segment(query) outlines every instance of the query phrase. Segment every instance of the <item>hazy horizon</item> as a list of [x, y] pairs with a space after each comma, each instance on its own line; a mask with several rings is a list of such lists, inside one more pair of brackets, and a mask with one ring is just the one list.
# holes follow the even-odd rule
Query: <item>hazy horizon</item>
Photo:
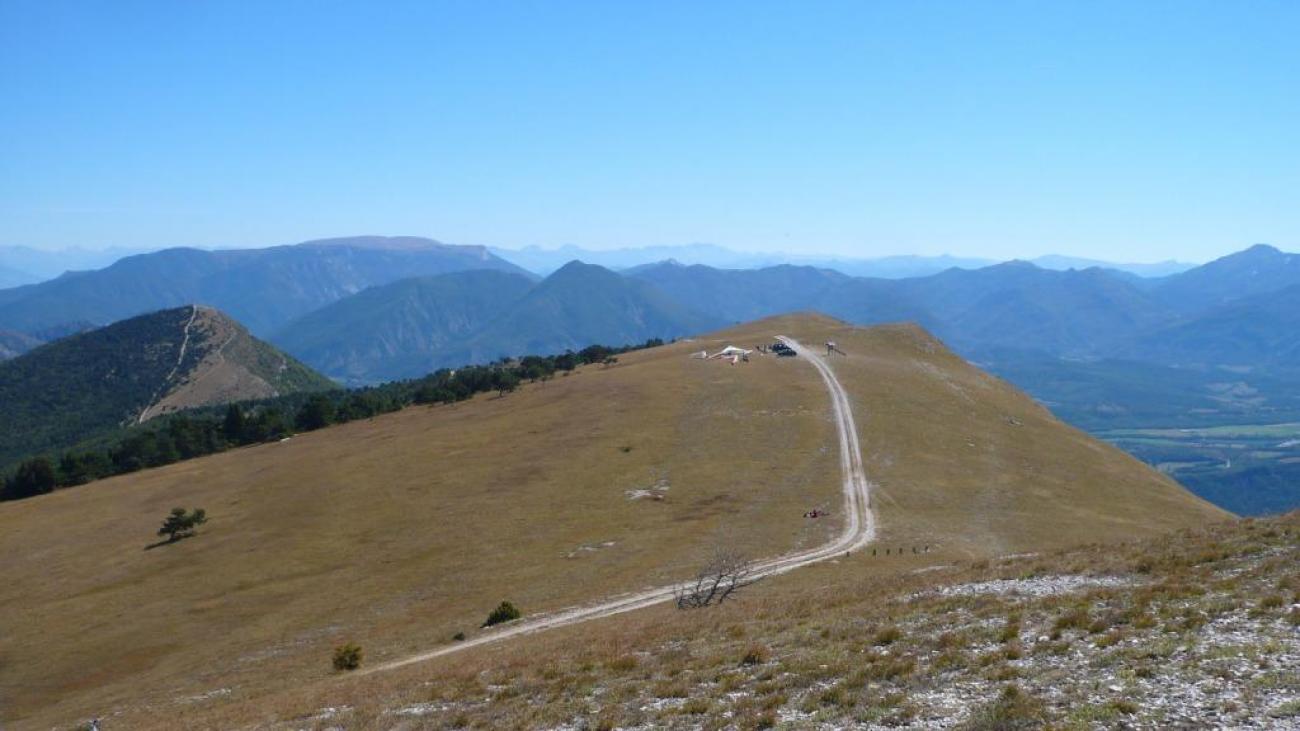
[[257, 247], [362, 232], [425, 232], [447, 242], [516, 248], [574, 246], [597, 250], [705, 241], [736, 251], [863, 259], [903, 255], [1028, 259], [1047, 254], [1126, 262], [1207, 261], [1262, 241], [1289, 250], [1300, 237], [1300, 147], [1299, 46], [1292, 41], [1300, 6], [1264, 3], [1243, 7], [1209, 3], [969, 4], [838, 3], [473, 4], [141, 4], [5, 3], [0, 9], [0, 92], [8, 102], [0, 130], [0, 244], [52, 248]]
[[571, 242], [543, 244], [525, 242], [455, 241], [435, 234], [404, 232], [378, 233], [369, 232], [301, 236], [285, 240], [220, 243], [213, 244], [177, 242], [152, 245], [134, 245], [130, 243], [97, 243], [93, 241], [82, 243], [42, 245], [24, 241], [0, 241], [0, 249], [15, 247], [50, 253], [79, 250], [90, 252], [123, 251], [142, 253], [174, 248], [193, 248], [207, 250], [263, 248], [298, 244], [318, 240], [375, 236], [424, 238], [452, 245], [481, 246], [488, 248], [518, 251], [533, 249], [550, 252], [573, 248], [601, 252], [641, 249], [713, 247], [744, 255], [818, 259], [880, 259], [898, 257], [984, 259], [993, 261], [1032, 260], [1054, 256], [1133, 264], [1159, 264], [1171, 262], [1200, 265], [1260, 244], [1289, 252], [1300, 251], [1299, 247], [1268, 241], [1244, 241], [1226, 245], [1202, 258], [1179, 254], [1164, 258], [1130, 256], [1104, 257], [1085, 252], [1045, 249], [1028, 249], [1023, 253], [1002, 257], [980, 252], [961, 253], [935, 248], [929, 248], [907, 251], [881, 247], [878, 252], [837, 252], [810, 248], [804, 251], [773, 248], [763, 249], [742, 245], [727, 245], [706, 241], [627, 243], [613, 242], [595, 245], [583, 245]]
[[1058, 257], [1129, 264], [1202, 264], [1262, 243], [1288, 252], [1286, 247], [1266, 242], [1254, 242], [1227, 249], [1204, 260], [1179, 257], [1158, 260], [1130, 258], [1105, 259], [1089, 255], [1055, 251], [1047, 251], [1003, 258], [977, 254], [956, 254], [945, 250], [936, 253], [899, 251], [865, 255], [811, 250], [797, 251], [726, 246], [709, 242], [697, 241], [682, 243], [652, 243], [637, 245], [580, 246], [569, 242], [550, 245], [528, 244], [466, 244], [427, 234], [395, 233], [391, 234], [354, 234], [316, 238], [302, 238], [291, 241], [206, 245], [179, 243], [155, 246], [77, 244], [65, 246], [39, 246], [18, 242], [0, 242], [0, 248], [24, 248], [52, 254], [75, 251], [145, 253], [174, 248], [192, 248], [211, 251], [227, 249], [248, 249], [300, 244], [317, 240], [371, 236], [424, 238], [452, 245], [477, 245], [492, 249], [520, 252], [535, 251], [552, 253], [573, 249], [602, 253], [626, 251], [708, 247], [743, 256], [826, 260], [870, 260], [909, 257], [936, 259], [988, 260], [997, 262], [1017, 260], [1031, 261], [1051, 257]]

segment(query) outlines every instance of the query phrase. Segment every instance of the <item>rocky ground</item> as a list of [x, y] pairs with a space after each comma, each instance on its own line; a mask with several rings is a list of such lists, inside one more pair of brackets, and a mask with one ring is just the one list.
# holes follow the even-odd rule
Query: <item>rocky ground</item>
[[384, 692], [332, 697], [309, 715], [249, 728], [308, 729], [544, 728], [553, 729], [959, 729], [970, 731], [1025, 729], [1300, 729], [1300, 513], [1277, 519], [1240, 521], [1152, 541], [914, 569], [775, 599], [760, 590], [727, 605], [664, 618], [628, 624], [625, 634], [578, 643], [560, 639], [517, 657], [506, 654], [423, 671], [418, 680], [398, 679]]
[[[793, 611], [782, 628], [779, 617], [727, 627], [721, 637], [668, 642], [593, 665], [549, 669], [553, 677], [483, 672], [469, 698], [463, 685], [428, 701], [389, 708], [387, 728], [491, 725], [501, 721], [556, 728], [722, 728], [1133, 729], [1207, 728], [1300, 729], [1300, 529], [1294, 516], [1276, 521], [1248, 521], [1215, 530], [1114, 549], [1101, 547], [912, 572], [920, 587], [884, 598], [876, 605], [847, 601], [818, 614]], [[531, 715], [518, 705], [553, 703], [568, 709], [568, 717]]]

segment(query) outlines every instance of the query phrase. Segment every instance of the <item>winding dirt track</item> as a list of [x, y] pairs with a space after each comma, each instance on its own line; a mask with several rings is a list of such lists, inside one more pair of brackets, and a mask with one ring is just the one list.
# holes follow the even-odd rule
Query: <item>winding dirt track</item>
[[[835, 557], [860, 548], [874, 540], [876, 532], [875, 520], [870, 508], [870, 485], [863, 466], [856, 427], [849, 398], [830, 368], [819, 355], [791, 338], [779, 335], [780, 340], [796, 350], [800, 356], [817, 368], [829, 392], [839, 440], [843, 486], [845, 523], [840, 535], [823, 546], [757, 562], [755, 566], [754, 578], [776, 575]], [[631, 611], [670, 601], [681, 583], [610, 598], [595, 604], [571, 608], [547, 615], [519, 621], [468, 640], [365, 669], [360, 674], [383, 672], [503, 640]]]

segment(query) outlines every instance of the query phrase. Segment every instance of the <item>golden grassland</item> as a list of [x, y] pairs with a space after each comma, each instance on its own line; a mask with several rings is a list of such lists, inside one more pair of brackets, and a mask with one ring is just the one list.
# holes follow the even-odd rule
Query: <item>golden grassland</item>
[[[1123, 544], [1102, 544], [930, 566], [908, 554], [894, 562], [867, 559], [817, 566], [754, 586], [737, 600], [706, 611], [680, 611], [663, 607], [534, 636], [383, 675], [348, 676], [252, 701], [190, 705], [186, 718], [197, 728], [344, 729], [680, 728], [685, 729], [916, 728], [953, 727], [967, 731], [1033, 728], [1087, 731], [1098, 728], [1197, 728], [1214, 726], [1291, 729], [1300, 719], [1300, 512], [1274, 519], [1223, 522]], [[1039, 595], [1017, 591], [1045, 584], [1066, 587]]]
[[[733, 623], [737, 611], [777, 617], [829, 592], [853, 600], [877, 578], [920, 566], [1091, 542], [1134, 539], [1228, 517], [1126, 455], [1055, 420], [1027, 397], [959, 359], [911, 325], [856, 329], [825, 317], [803, 315], [769, 319], [696, 340], [624, 355], [613, 368], [593, 367], [504, 396], [394, 414], [0, 506], [0, 618], [0, 718], [8, 728], [46, 728], [99, 714], [126, 728], [226, 728], [307, 716], [336, 701], [357, 707], [425, 686], [428, 677], [460, 677], [497, 665], [542, 672], [573, 647], [619, 655], [627, 644], [693, 638]], [[515, 641], [383, 675], [339, 680], [329, 669], [330, 648], [345, 640], [362, 644], [369, 664], [445, 644], [456, 631], [473, 635], [489, 609], [507, 598], [531, 615], [685, 577], [715, 547], [728, 544], [757, 558], [819, 543], [835, 531], [840, 480], [828, 399], [815, 370], [798, 360], [757, 357], [738, 367], [689, 359], [691, 351], [768, 341], [780, 332], [812, 346], [833, 338], [850, 354], [831, 363], [853, 401], [885, 546], [931, 546], [931, 553], [887, 560], [864, 553], [766, 582], [735, 608], [695, 615], [658, 608]], [[205, 507], [212, 519], [196, 538], [144, 551], [164, 513], [177, 505]], [[663, 500], [629, 499], [628, 492], [662, 482], [669, 484]], [[832, 508], [832, 519], [812, 521], [799, 517], [809, 507]]]
[[[810, 505], [835, 501], [838, 470], [824, 388], [811, 367], [794, 362], [759, 359], [742, 368], [686, 358], [691, 347], [718, 347], [707, 340], [623, 355], [615, 367], [589, 367], [501, 398], [486, 396], [454, 406], [424, 407], [110, 480], [0, 507], [0, 613], [5, 620], [0, 642], [0, 713], [8, 723], [36, 726], [102, 712], [127, 704], [159, 704], [224, 685], [266, 688], [316, 677], [333, 643], [360, 641], [373, 661], [445, 642], [457, 631], [472, 634], [491, 608], [508, 598], [530, 614], [667, 581], [690, 572], [706, 552], [722, 542], [762, 556], [821, 542], [830, 525], [798, 518]], [[211, 519], [197, 537], [145, 551], [162, 517], [172, 506], [205, 507]], [[630, 500], [627, 493], [665, 480], [670, 484], [663, 500]]]

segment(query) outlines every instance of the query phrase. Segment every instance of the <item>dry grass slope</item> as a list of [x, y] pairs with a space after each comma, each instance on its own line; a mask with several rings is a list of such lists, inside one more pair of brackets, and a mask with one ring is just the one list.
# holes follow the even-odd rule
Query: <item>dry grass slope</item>
[[[501, 398], [485, 397], [451, 407], [419, 408], [0, 507], [0, 616], [0, 718], [8, 728], [44, 728], [99, 714], [123, 728], [172, 728], [178, 712], [194, 727], [256, 726], [307, 714], [344, 696], [351, 705], [373, 702], [375, 712], [434, 672], [472, 674], [494, 664], [544, 673], [554, 653], [574, 642], [603, 653], [656, 637], [691, 638], [737, 621], [736, 611], [773, 615], [781, 606], [812, 609], [801, 596], [864, 591], [872, 578], [910, 567], [1095, 541], [1126, 540], [1226, 516], [1144, 466], [1060, 423], [1025, 396], [965, 363], [914, 326], [855, 329], [825, 317], [799, 315], [762, 321], [696, 340], [623, 356], [613, 368], [593, 367]], [[932, 545], [932, 553], [889, 560], [864, 554], [756, 586], [739, 610], [688, 616], [660, 609], [585, 625], [420, 667], [340, 684], [329, 673], [330, 648], [356, 640], [371, 664], [443, 644], [458, 630], [471, 633], [502, 598], [533, 614], [686, 576], [720, 542], [763, 557], [822, 542], [837, 526], [798, 517], [809, 507], [838, 508], [838, 464], [825, 391], [814, 370], [798, 360], [761, 357], [737, 367], [689, 359], [692, 350], [769, 341], [780, 332], [810, 345], [834, 338], [848, 354], [832, 363], [853, 399], [885, 545]], [[176, 505], [205, 507], [212, 519], [198, 537], [150, 551], [141, 550], [166, 511]], [[662, 500], [628, 498], [655, 485], [669, 485]], [[329, 725], [300, 719], [294, 727]]]
[[254, 340], [244, 327], [213, 308], [195, 305], [194, 319], [190, 324], [190, 347], [200, 348], [203, 356], [187, 373], [179, 374], [168, 390], [141, 414], [140, 421], [190, 408], [278, 396], [285, 386], [317, 389], [330, 387], [329, 382], [274, 348]]

